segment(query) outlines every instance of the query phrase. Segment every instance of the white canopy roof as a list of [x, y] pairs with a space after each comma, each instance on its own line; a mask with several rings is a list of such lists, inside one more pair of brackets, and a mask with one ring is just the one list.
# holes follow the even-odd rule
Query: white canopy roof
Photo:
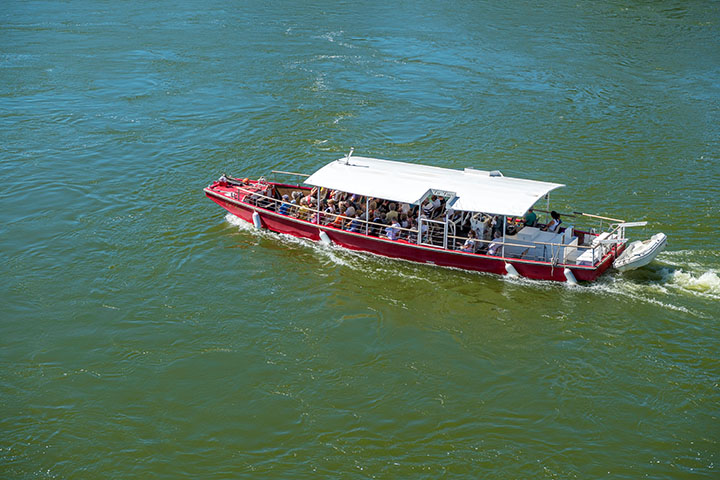
[[488, 213], [512, 216], [521, 216], [541, 198], [551, 191], [565, 185], [501, 176], [491, 176], [491, 172], [467, 168], [463, 171], [459, 170], [377, 159], [353, 156], [332, 161], [317, 171], [306, 180], [306, 184], [404, 203], [417, 204], [428, 194], [441, 194], [452, 193], [457, 197], [451, 207], [456, 210]]

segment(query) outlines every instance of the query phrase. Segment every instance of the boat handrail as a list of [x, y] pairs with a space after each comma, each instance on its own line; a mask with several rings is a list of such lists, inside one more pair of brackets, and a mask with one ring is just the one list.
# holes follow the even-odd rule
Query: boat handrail
[[[475, 241], [479, 243], [484, 243], [488, 244], [495, 243], [499, 243], [505, 246], [528, 247], [528, 244], [522, 244], [507, 242], [505, 242], [500, 238], [493, 240], [488, 240], [480, 239], [476, 238]], [[468, 240], [468, 237], [456, 236], [448, 235], [448, 239]]]
[[311, 175], [301, 173], [284, 171], [278, 170], [272, 170], [271, 173], [278, 174], [292, 175], [297, 176], [308, 177]]
[[581, 212], [572, 212], [576, 215], [584, 216], [604, 220], [623, 223], [625, 222], [624, 220], [607, 217], [591, 214], [589, 214]]
[[[535, 212], [539, 212], [549, 214], [552, 212], [549, 210], [542, 209], [533, 207], [533, 209]], [[574, 214], [568, 213], [558, 212], [560, 216], [575, 217], [577, 216]]]

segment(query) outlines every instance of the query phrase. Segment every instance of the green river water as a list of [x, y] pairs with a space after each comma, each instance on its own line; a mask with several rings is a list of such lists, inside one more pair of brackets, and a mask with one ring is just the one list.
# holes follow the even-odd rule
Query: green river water
[[[117, 479], [354, 478], [651, 479], [718, 478], [720, 455], [720, 235], [720, 3], [711, 1], [359, 2], [206, 1], [4, 1], [0, 17], [0, 479]], [[667, 250], [645, 270], [605, 275], [598, 283], [576, 287], [435, 268], [360, 254], [251, 229], [205, 198], [201, 189], [222, 173], [256, 177], [277, 169], [309, 173], [351, 149], [359, 155], [458, 168], [500, 169], [504, 174], [567, 184], [552, 196], [554, 207], [649, 222], [632, 233], [641, 239], [663, 230], [669, 238]]]

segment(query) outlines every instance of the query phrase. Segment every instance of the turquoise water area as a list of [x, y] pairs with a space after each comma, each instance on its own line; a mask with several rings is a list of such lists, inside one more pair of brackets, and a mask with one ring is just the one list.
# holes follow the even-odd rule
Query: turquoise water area
[[[716, 231], [720, 185], [720, 5], [716, 2], [462, 2], [257, 2], [9, 1], [0, 10], [0, 387], [0, 479], [199, 478], [592, 478], [637, 479], [718, 478], [719, 442], [720, 241]], [[256, 177], [277, 169], [309, 173], [352, 148], [360, 155], [456, 168], [500, 169], [504, 174], [567, 184], [553, 195], [553, 207], [650, 223], [633, 234], [642, 239], [662, 230], [670, 237], [667, 250], [648, 269], [607, 275], [595, 284], [573, 287], [436, 268], [359, 254], [252, 229], [205, 198], [201, 189], [222, 173]]]

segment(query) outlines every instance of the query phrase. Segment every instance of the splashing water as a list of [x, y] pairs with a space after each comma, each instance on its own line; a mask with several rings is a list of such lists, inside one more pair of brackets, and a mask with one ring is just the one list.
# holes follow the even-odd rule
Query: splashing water
[[706, 295], [713, 298], [720, 299], [720, 277], [715, 271], [707, 271], [698, 276], [679, 269], [670, 272], [667, 278], [668, 283], [680, 289], [699, 294]]

